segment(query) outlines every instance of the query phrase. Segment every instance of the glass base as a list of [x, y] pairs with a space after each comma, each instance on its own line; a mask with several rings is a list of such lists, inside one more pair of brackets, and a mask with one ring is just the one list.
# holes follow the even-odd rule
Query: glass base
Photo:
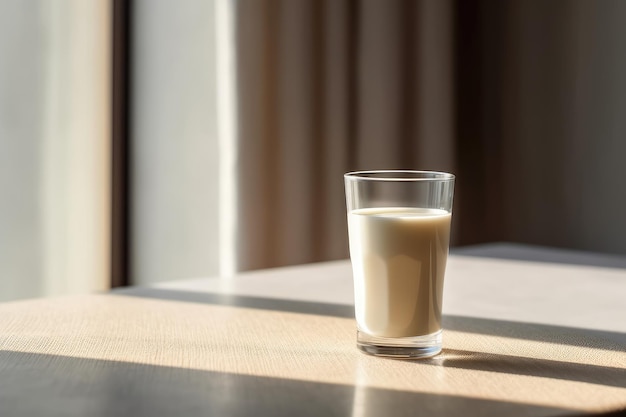
[[357, 347], [364, 352], [376, 356], [399, 358], [409, 359], [426, 358], [434, 356], [440, 353], [442, 349], [442, 331], [440, 330], [431, 334], [422, 336], [395, 338], [391, 338], [371, 336], [357, 329]]

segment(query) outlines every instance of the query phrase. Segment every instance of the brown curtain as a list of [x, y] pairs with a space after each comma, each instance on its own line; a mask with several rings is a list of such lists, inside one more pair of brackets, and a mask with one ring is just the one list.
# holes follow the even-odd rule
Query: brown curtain
[[[397, 168], [446, 170], [458, 174], [453, 239], [456, 244], [506, 240], [626, 253], [626, 240], [606, 221], [597, 221], [595, 199], [601, 199], [607, 216], [626, 209], [625, 193], [610, 192], [626, 174], [614, 153], [626, 154], [626, 128], [620, 117], [626, 95], [623, 78], [626, 53], [618, 48], [626, 39], [620, 20], [626, 17], [625, 3], [572, 1], [332, 0], [241, 0], [235, 3], [238, 110], [238, 268], [243, 270], [343, 258], [347, 257], [347, 238], [342, 174], [348, 170]], [[600, 146], [596, 141], [595, 127], [605, 127]], [[604, 231], [612, 231], [610, 242], [600, 242]], [[626, 225], [623, 220], [616, 227], [626, 237]], [[593, 187], [601, 179], [603, 195]], [[607, 171], [604, 157], [613, 162]], [[604, 48], [600, 53], [592, 49], [600, 44]], [[604, 107], [591, 108], [595, 100]]]

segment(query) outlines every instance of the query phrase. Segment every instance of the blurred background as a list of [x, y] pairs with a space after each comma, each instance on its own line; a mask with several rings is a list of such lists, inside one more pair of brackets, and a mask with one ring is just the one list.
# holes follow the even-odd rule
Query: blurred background
[[362, 169], [424, 169], [450, 171], [457, 175], [452, 242], [458, 246], [487, 242], [506, 241], [624, 255], [626, 251], [626, 76], [626, 1], [441, 0], [0, 0], [0, 300], [102, 290], [115, 286], [220, 274], [226, 276], [245, 270], [348, 258], [342, 173]]

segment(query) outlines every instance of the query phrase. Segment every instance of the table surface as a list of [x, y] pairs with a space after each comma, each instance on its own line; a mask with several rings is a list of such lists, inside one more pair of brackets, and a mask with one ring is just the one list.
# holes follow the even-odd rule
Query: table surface
[[[608, 261], [606, 267], [549, 262], [550, 249], [533, 249], [543, 262], [452, 254], [449, 260], [444, 296], [444, 351], [436, 358], [409, 361], [378, 358], [362, 354], [355, 346], [351, 268], [347, 260], [244, 273], [230, 278], [199, 278], [147, 287], [132, 287], [104, 294], [70, 296], [0, 304], [0, 416], [167, 416], [171, 415], [270, 416], [440, 416], [577, 416], [626, 408], [626, 270]], [[510, 246], [508, 251], [528, 253], [528, 248]], [[571, 259], [582, 259], [573, 252], [568, 252]]]

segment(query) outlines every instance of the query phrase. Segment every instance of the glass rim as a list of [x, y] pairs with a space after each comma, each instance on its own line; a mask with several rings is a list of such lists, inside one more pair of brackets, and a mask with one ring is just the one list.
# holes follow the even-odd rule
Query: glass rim
[[[453, 174], [441, 171], [415, 170], [365, 170], [363, 171], [354, 171], [343, 174], [346, 180], [380, 181], [399, 182], [444, 181], [455, 181], [455, 175]], [[400, 177], [403, 175], [416, 175], [413, 177]], [[379, 176], [381, 174], [390, 176]]]

